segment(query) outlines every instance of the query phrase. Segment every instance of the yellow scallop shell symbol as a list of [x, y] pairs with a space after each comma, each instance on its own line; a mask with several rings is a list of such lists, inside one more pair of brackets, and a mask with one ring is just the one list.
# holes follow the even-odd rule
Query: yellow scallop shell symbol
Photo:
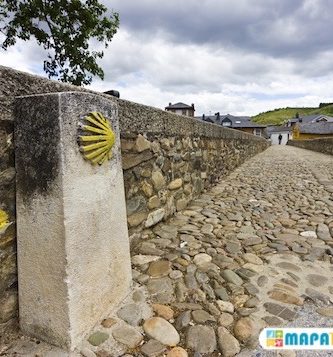
[[4, 227], [9, 223], [8, 218], [8, 214], [4, 211], [0, 209], [0, 228], [3, 228]]
[[101, 113], [97, 112], [90, 112], [79, 124], [79, 128], [81, 133], [87, 135], [79, 135], [78, 139], [80, 147], [80, 151], [82, 152], [85, 159], [90, 160], [93, 164], [97, 164], [102, 165], [106, 160], [110, 160], [112, 156], [112, 152], [111, 150], [115, 142], [115, 135], [111, 127], [110, 123]]

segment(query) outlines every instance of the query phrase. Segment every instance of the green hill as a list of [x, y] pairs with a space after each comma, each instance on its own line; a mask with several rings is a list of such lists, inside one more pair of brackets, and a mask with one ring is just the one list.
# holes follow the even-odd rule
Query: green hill
[[329, 105], [321, 108], [319, 108], [319, 113], [321, 114], [325, 114], [331, 116], [333, 116], [333, 105]]
[[281, 124], [288, 119], [295, 117], [296, 113], [299, 113], [300, 116], [315, 114], [324, 114], [333, 116], [333, 105], [329, 105], [320, 108], [306, 107], [298, 107], [292, 108], [290, 107], [277, 109], [265, 112], [252, 117], [252, 120], [258, 123], [265, 124], [274, 124], [278, 125]]

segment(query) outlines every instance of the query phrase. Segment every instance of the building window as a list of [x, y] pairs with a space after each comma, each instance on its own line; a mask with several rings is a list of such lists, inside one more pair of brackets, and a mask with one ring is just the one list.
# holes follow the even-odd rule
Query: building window
[[229, 121], [224, 121], [226, 122], [222, 122], [222, 126], [227, 127], [231, 126], [231, 122]]
[[254, 135], [259, 136], [261, 136], [261, 129], [255, 128], [254, 131]]
[[182, 115], [186, 115], [186, 109], [183, 109], [182, 111]]

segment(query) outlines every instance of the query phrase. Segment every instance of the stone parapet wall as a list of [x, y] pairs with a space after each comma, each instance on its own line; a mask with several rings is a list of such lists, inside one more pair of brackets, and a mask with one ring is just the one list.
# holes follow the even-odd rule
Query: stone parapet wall
[[319, 138], [321, 139], [301, 140], [292, 140], [288, 141], [287, 145], [289, 145], [297, 147], [314, 151], [326, 154], [333, 155], [333, 138]]
[[127, 203], [128, 223], [130, 233], [139, 232], [170, 216], [177, 211], [184, 209], [189, 201], [196, 197], [250, 157], [266, 149], [268, 145], [266, 140], [246, 133], [203, 122], [196, 119], [169, 113], [153, 108], [126, 101], [119, 100], [119, 119], [121, 128], [123, 169]]
[[[177, 115], [154, 108], [122, 100], [118, 100], [108, 95], [98, 94], [117, 103], [121, 136], [122, 157], [127, 204], [128, 226], [133, 237], [141, 235], [144, 229], [169, 216], [185, 207], [187, 203], [247, 159], [267, 148], [269, 144], [266, 140], [238, 131], [199, 121], [195, 119]], [[8, 222], [0, 230], [0, 324], [6, 322], [17, 314], [17, 283], [15, 209], [15, 182], [13, 128], [13, 105], [15, 96], [43, 93], [77, 91], [93, 92], [85, 89], [67, 85], [0, 66], [0, 210], [8, 214]]]
[[49, 80], [45, 78], [19, 71], [14, 70], [8, 67], [0, 66], [0, 121], [6, 120], [13, 121], [13, 102], [15, 97], [20, 96], [44, 93], [66, 92], [71, 91], [77, 91], [92, 92], [84, 88], [66, 84], [56, 81]]

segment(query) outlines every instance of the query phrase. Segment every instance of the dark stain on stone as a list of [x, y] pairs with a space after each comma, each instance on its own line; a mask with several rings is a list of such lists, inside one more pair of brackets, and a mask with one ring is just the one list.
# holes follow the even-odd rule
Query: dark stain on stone
[[35, 192], [43, 195], [47, 194], [59, 171], [59, 144], [60, 140], [59, 113], [59, 95], [53, 95], [17, 98], [15, 108], [15, 134], [16, 156], [17, 184], [17, 189], [25, 198], [29, 198]]

